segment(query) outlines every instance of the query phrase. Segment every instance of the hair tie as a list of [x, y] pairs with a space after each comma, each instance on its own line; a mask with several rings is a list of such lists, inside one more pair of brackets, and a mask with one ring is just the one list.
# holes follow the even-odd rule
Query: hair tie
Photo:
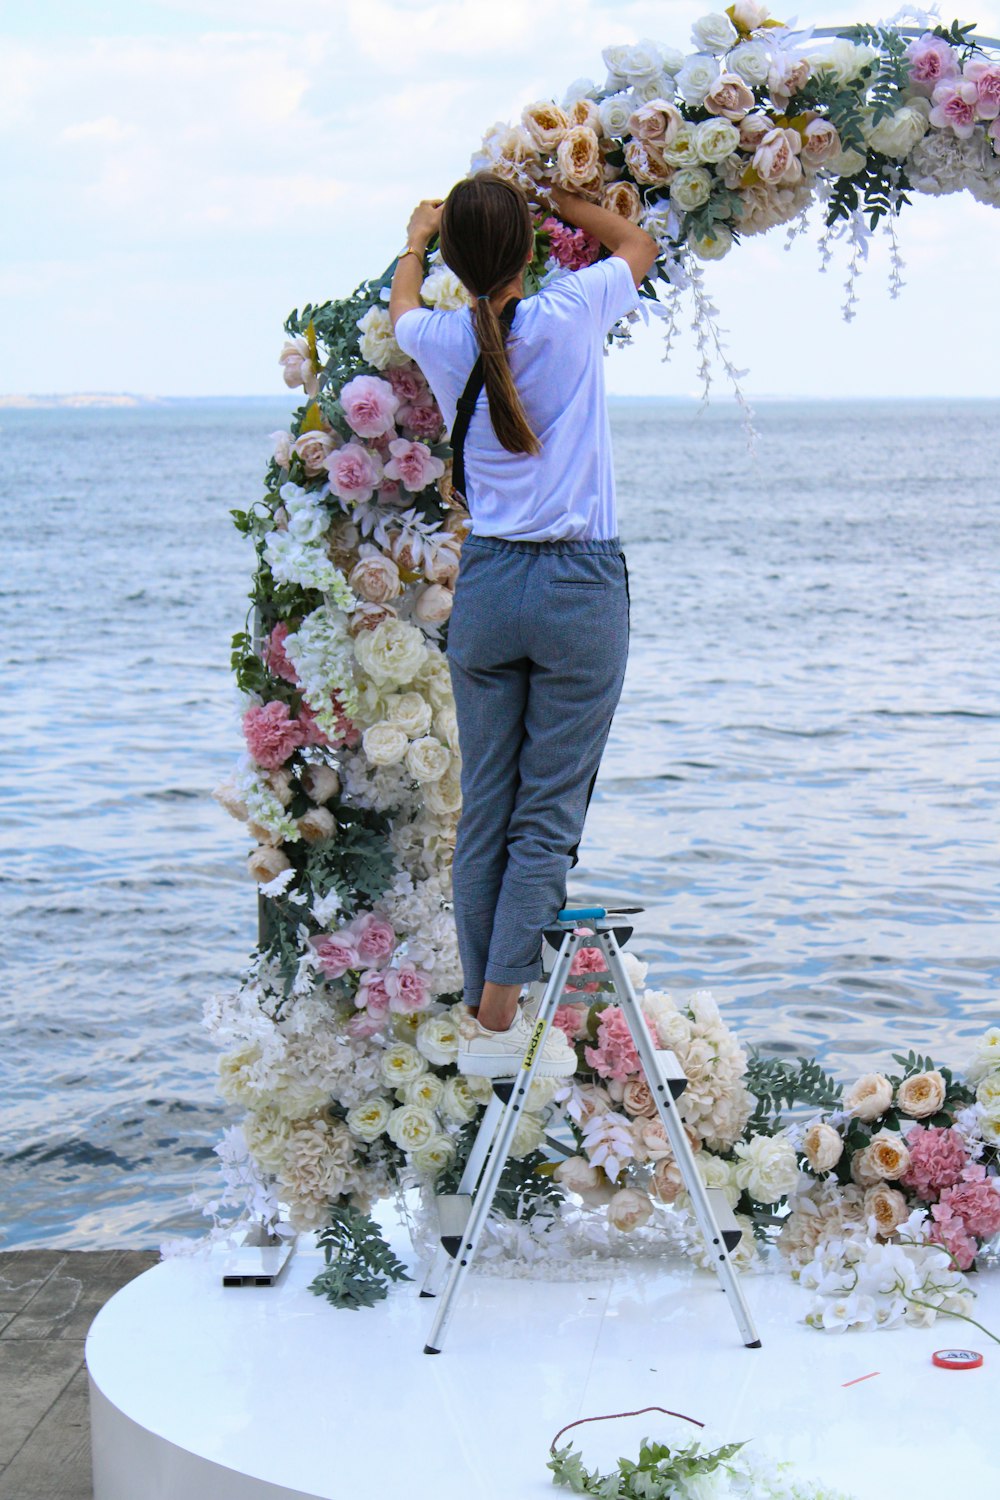
[[476, 301], [489, 300], [489, 294], [479, 294]]

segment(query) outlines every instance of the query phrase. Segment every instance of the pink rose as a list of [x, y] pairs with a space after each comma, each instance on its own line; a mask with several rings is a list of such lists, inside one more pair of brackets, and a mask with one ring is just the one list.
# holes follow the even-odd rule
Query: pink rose
[[958, 138], [967, 139], [972, 135], [975, 127], [978, 90], [976, 83], [966, 80], [947, 80], [936, 85], [931, 96], [933, 106], [928, 117], [931, 125], [941, 129], [950, 128]]
[[398, 481], [390, 480], [383, 482], [378, 491], [378, 501], [382, 504], [397, 504], [404, 505], [408, 503], [408, 499]]
[[288, 621], [279, 621], [272, 630], [263, 648], [263, 659], [269, 671], [274, 675], [294, 684], [299, 682], [297, 673], [284, 648], [284, 643], [287, 637], [292, 631]]
[[601, 973], [607, 971], [607, 966], [600, 948], [590, 947], [581, 947], [577, 952], [572, 962], [570, 970], [570, 975], [579, 975], [587, 973]]
[[399, 479], [410, 493], [418, 493], [445, 473], [443, 460], [434, 457], [425, 443], [398, 438], [390, 442], [389, 447], [393, 457], [385, 467], [386, 478]]
[[428, 400], [429, 390], [426, 381], [416, 365], [411, 362], [407, 366], [391, 368], [387, 371], [388, 378], [394, 392], [402, 403], [416, 403]]
[[587, 1030], [588, 1010], [585, 1005], [573, 1004], [563, 1004], [557, 1007], [553, 1017], [552, 1024], [564, 1032], [571, 1043], [586, 1036]]
[[959, 75], [958, 63], [950, 44], [928, 32], [919, 39], [908, 42], [905, 53], [909, 66], [910, 84], [915, 92], [929, 96], [939, 81]]
[[444, 426], [441, 412], [435, 402], [431, 401], [422, 403], [412, 403], [401, 407], [398, 415], [400, 424], [420, 437], [431, 440], [436, 439]]
[[390, 958], [396, 944], [396, 934], [390, 922], [384, 917], [374, 912], [368, 912], [352, 924], [356, 934], [358, 955], [365, 964], [375, 966], [383, 964]]
[[385, 1018], [362, 1009], [349, 1019], [344, 1028], [347, 1035], [354, 1039], [363, 1040], [370, 1038], [380, 1030]]
[[364, 438], [376, 438], [391, 431], [395, 426], [395, 415], [400, 403], [390, 383], [380, 377], [360, 375], [355, 377], [342, 388], [339, 399], [347, 421], [354, 432]]
[[288, 705], [276, 699], [265, 705], [255, 705], [248, 709], [242, 719], [243, 732], [251, 755], [258, 765], [271, 770], [280, 768], [304, 742], [302, 726], [290, 716]]
[[397, 967], [381, 971], [389, 998], [390, 1010], [396, 1013], [407, 1014], [423, 1010], [430, 1002], [429, 976], [406, 960]]
[[359, 986], [354, 1002], [356, 1007], [365, 1009], [373, 1021], [382, 1022], [389, 1012], [391, 996], [386, 984], [386, 975], [388, 971], [370, 969], [362, 973]]
[[357, 969], [360, 963], [359, 956], [348, 929], [334, 934], [328, 934], [310, 938], [310, 944], [316, 953], [321, 968], [328, 978], [339, 978], [350, 969]]
[[349, 442], [330, 454], [324, 464], [328, 472], [331, 491], [343, 501], [364, 502], [370, 499], [383, 474], [383, 465], [377, 453], [359, 443]]
[[980, 59], [973, 59], [966, 63], [963, 71], [965, 78], [976, 84], [977, 92], [977, 115], [980, 120], [996, 120], [1000, 112], [1000, 65]]

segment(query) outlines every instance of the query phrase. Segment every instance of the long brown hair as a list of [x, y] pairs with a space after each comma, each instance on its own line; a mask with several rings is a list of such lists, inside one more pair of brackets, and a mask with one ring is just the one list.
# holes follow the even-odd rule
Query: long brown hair
[[[527, 199], [515, 185], [492, 172], [482, 171], [455, 184], [443, 204], [440, 231], [440, 247], [444, 261], [478, 300], [495, 292], [519, 275], [529, 259], [533, 245], [533, 228]], [[542, 446], [528, 422], [512, 376], [497, 312], [488, 300], [475, 301], [472, 314], [477, 340], [483, 356], [486, 393], [492, 426], [501, 445], [510, 452], [537, 454]]]

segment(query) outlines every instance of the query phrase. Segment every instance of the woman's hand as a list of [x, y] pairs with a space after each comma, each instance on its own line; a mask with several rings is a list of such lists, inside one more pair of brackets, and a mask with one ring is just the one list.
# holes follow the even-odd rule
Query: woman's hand
[[442, 198], [422, 200], [412, 212], [407, 229], [407, 243], [420, 248], [425, 248], [432, 237], [439, 234], [443, 202]]

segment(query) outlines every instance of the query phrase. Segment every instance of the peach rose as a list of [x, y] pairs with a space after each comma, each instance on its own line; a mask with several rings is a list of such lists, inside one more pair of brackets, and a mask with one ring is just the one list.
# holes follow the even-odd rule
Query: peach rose
[[364, 602], [353, 611], [348, 620], [348, 632], [354, 638], [362, 632], [373, 630], [385, 620], [397, 618], [397, 612], [391, 605], [371, 602]]
[[654, 1116], [655, 1106], [652, 1093], [645, 1078], [639, 1077], [630, 1079], [624, 1084], [622, 1099], [623, 1106], [630, 1115], [637, 1116]]
[[738, 74], [723, 72], [704, 98], [704, 108], [710, 113], [727, 119], [735, 123], [740, 121], [754, 108], [755, 98], [752, 91]]
[[370, 603], [383, 604], [399, 596], [403, 590], [397, 563], [376, 548], [367, 544], [362, 550], [362, 555], [349, 574], [348, 582], [351, 589], [363, 600]]
[[856, 1149], [851, 1156], [850, 1174], [853, 1182], [866, 1189], [879, 1184], [883, 1179], [871, 1169], [867, 1156], [867, 1149]]
[[887, 1078], [881, 1073], [865, 1074], [857, 1080], [844, 1098], [844, 1108], [861, 1121], [870, 1122], [890, 1108], [893, 1094], [892, 1086]]
[[634, 223], [638, 223], [642, 213], [642, 200], [634, 184], [624, 181], [613, 183], [606, 188], [602, 197], [602, 206], [607, 210]]
[[291, 868], [291, 862], [281, 850], [271, 845], [262, 845], [250, 852], [247, 861], [248, 872], [258, 883], [268, 883], [284, 871]]
[[331, 812], [324, 807], [317, 806], [309, 809], [297, 822], [299, 833], [308, 843], [319, 843], [329, 838], [336, 832], [336, 822]]
[[606, 1182], [605, 1174], [592, 1165], [584, 1157], [574, 1156], [560, 1162], [553, 1173], [554, 1179], [566, 1190], [577, 1194], [586, 1200], [591, 1196], [599, 1195]]
[[571, 126], [583, 125], [589, 127], [599, 136], [604, 133], [598, 108], [595, 102], [587, 98], [579, 98], [572, 103], [567, 112], [569, 122]]
[[570, 121], [564, 111], [552, 102], [540, 101], [527, 106], [522, 110], [521, 121], [538, 150], [549, 155], [555, 150], [570, 128]]
[[744, 117], [739, 123], [741, 149], [755, 151], [765, 137], [774, 127], [774, 122], [766, 113], [754, 111]]
[[802, 153], [810, 166], [815, 166], [839, 154], [841, 147], [840, 137], [835, 127], [827, 119], [817, 118], [807, 123], [802, 136]]
[[429, 585], [420, 592], [414, 606], [414, 616], [424, 623], [440, 623], [448, 618], [452, 610], [454, 599], [453, 593], [446, 587], [437, 583]]
[[908, 1170], [910, 1162], [909, 1150], [900, 1132], [882, 1130], [873, 1136], [864, 1152], [864, 1165], [867, 1172], [877, 1179], [897, 1179]]
[[326, 803], [340, 792], [340, 779], [335, 769], [322, 763], [307, 764], [299, 778], [303, 789], [313, 802], [319, 804]]
[[633, 1120], [632, 1131], [635, 1142], [637, 1161], [657, 1161], [672, 1157], [672, 1149], [669, 1143], [663, 1123], [658, 1115], [652, 1117], [640, 1115]]
[[633, 1188], [625, 1188], [616, 1192], [607, 1206], [607, 1221], [616, 1229], [622, 1232], [630, 1232], [647, 1222], [652, 1215], [652, 1204], [648, 1195]]
[[653, 1168], [652, 1181], [653, 1189], [656, 1195], [662, 1202], [669, 1203], [673, 1202], [684, 1188], [684, 1181], [676, 1162], [672, 1157], [659, 1160]]
[[801, 149], [801, 139], [797, 131], [779, 128], [768, 131], [754, 152], [753, 166], [762, 182], [771, 183], [794, 181], [801, 175], [801, 167], [798, 162], [798, 154]]
[[429, 548], [424, 559], [424, 575], [428, 582], [453, 586], [457, 575], [460, 562], [461, 543], [458, 539], [450, 536], [442, 539], [436, 546]]
[[944, 1079], [937, 1069], [910, 1076], [900, 1084], [896, 1093], [896, 1104], [903, 1113], [914, 1118], [921, 1118], [935, 1114], [941, 1109], [945, 1099], [946, 1087]]
[[833, 1168], [839, 1160], [843, 1151], [843, 1142], [841, 1136], [833, 1127], [821, 1122], [817, 1122], [808, 1128], [803, 1138], [803, 1150], [809, 1164], [814, 1172], [825, 1172]]
[[628, 122], [628, 133], [645, 145], [661, 151], [672, 143], [682, 125], [682, 116], [674, 105], [662, 99], [653, 99], [634, 111]]
[[878, 1236], [885, 1239], [907, 1220], [911, 1208], [902, 1192], [882, 1183], [867, 1189], [864, 1199], [864, 1213], [866, 1218], [871, 1215], [875, 1216]]
[[598, 138], [594, 130], [587, 126], [572, 126], [559, 144], [556, 155], [558, 168], [562, 181], [570, 187], [582, 188], [586, 186], [592, 188], [595, 176], [600, 175], [602, 181], [600, 149]]
[[677, 169], [665, 161], [661, 154], [641, 141], [631, 140], [625, 144], [624, 154], [627, 167], [635, 180], [646, 185], [665, 185], [671, 180]]
[[309, 430], [299, 435], [292, 445], [292, 449], [300, 458], [308, 475], [315, 476], [324, 470], [326, 460], [337, 444], [332, 434], [322, 430]]

